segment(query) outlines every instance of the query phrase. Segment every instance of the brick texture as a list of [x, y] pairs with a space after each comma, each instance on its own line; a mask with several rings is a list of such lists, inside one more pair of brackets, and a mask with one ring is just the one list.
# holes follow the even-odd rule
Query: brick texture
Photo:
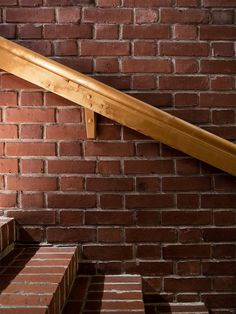
[[[160, 312], [152, 303], [169, 302], [205, 302], [213, 314], [235, 314], [235, 277], [236, 189], [235, 178], [173, 149], [99, 116], [96, 140], [87, 140], [86, 135], [83, 109], [69, 101], [22, 80], [0, 71], [0, 214], [16, 218], [18, 241], [25, 242], [79, 243], [81, 247], [81, 273], [139, 273], [143, 275], [143, 284], [148, 313]], [[43, 0], [0, 0], [0, 35], [15, 41], [112, 86], [236, 143], [235, 43], [236, 31], [235, 0]]]

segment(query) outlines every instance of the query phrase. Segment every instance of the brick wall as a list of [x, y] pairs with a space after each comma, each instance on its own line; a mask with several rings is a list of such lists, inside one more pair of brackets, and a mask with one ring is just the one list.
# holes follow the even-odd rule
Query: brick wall
[[[2, 72], [1, 77], [0, 110], [0, 168], [0, 212], [17, 218], [18, 225], [18, 237], [19, 241], [80, 242], [82, 250], [81, 272], [140, 273], [146, 278], [144, 288], [147, 293], [159, 292], [161, 300], [174, 301], [193, 301], [204, 300], [210, 309], [227, 309], [222, 312], [215, 310], [211, 313], [233, 313], [236, 306], [235, 286], [236, 194], [236, 183], [235, 178], [102, 117], [98, 117], [98, 134], [96, 140], [86, 140], [83, 110], [78, 106], [10, 75]], [[0, 35], [6, 37], [80, 71], [225, 138], [236, 141], [235, 112], [235, 78], [236, 66], [234, 41], [236, 37], [235, 16], [236, 0], [96, 0], [0, 0], [1, 16]], [[154, 297], [149, 294], [149, 302]]]

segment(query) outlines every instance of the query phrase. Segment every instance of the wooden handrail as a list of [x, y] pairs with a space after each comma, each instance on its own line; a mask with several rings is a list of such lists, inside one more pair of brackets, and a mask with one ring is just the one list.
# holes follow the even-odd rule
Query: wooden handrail
[[121, 92], [76, 71], [38, 54], [17, 44], [0, 37], [0, 68], [19, 77], [72, 101], [84, 107], [127, 126], [148, 136], [194, 157], [231, 174], [236, 175], [236, 145], [228, 141], [169, 114]]

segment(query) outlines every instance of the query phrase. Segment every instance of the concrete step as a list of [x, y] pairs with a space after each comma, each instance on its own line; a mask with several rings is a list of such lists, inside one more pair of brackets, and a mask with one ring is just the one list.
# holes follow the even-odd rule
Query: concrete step
[[47, 246], [21, 247], [15, 247], [13, 251], [0, 261], [0, 314], [57, 314], [61, 313], [77, 273], [78, 267], [78, 248], [74, 246], [73, 247], [55, 246]]
[[2, 217], [1, 215], [0, 220], [0, 260], [10, 252], [14, 247], [14, 243], [16, 239], [15, 230], [15, 222], [13, 218]]
[[120, 314], [145, 314], [142, 291], [142, 280], [140, 275], [105, 275], [103, 276], [78, 276], [75, 281], [74, 285], [70, 294], [65, 308], [63, 314], [77, 314], [81, 313], [86, 314], [90, 313], [92, 314], [107, 313]]

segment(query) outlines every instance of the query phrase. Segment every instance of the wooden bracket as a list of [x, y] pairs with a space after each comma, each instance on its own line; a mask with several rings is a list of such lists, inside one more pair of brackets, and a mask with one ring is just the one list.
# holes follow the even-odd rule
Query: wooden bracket
[[86, 126], [87, 138], [90, 139], [95, 139], [96, 137], [96, 113], [93, 111], [89, 109], [85, 108], [85, 118]]

